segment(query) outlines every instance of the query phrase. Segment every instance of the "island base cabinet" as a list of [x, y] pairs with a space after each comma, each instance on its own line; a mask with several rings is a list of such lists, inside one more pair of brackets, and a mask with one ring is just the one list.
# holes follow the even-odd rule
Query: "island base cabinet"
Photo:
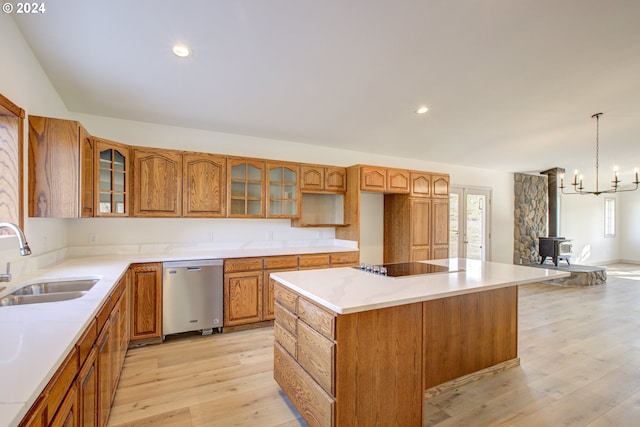
[[503, 288], [432, 300], [424, 302], [424, 341], [428, 349], [425, 353], [424, 368], [425, 389], [427, 389], [495, 365], [517, 358], [517, 306], [518, 290], [517, 286]]
[[303, 416], [308, 425], [312, 427], [329, 427], [334, 426], [334, 399], [323, 390], [314, 380], [279, 344], [275, 344], [274, 349], [274, 377], [278, 383], [298, 410]]
[[275, 289], [276, 306], [275, 315], [274, 378], [310, 426], [334, 426], [341, 427], [364, 426], [412, 426], [422, 425], [423, 412], [422, 365], [422, 324], [423, 316], [421, 303], [411, 304], [344, 315], [332, 313], [277, 283]]
[[335, 411], [335, 425], [339, 427], [352, 426], [423, 426], [423, 391], [421, 374], [422, 368], [422, 303], [410, 304], [337, 316], [336, 322]]

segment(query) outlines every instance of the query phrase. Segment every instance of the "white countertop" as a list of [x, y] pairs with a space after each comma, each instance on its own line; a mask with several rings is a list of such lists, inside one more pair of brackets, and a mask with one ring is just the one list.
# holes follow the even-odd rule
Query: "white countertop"
[[394, 278], [375, 274], [348, 267], [323, 270], [300, 271], [276, 273], [271, 275], [274, 279], [296, 292], [339, 314], [345, 314], [400, 305], [516, 285], [570, 276], [568, 272], [507, 264], [461, 259], [429, 261], [428, 263], [450, 266], [452, 270], [458, 268], [463, 271], [448, 273], [437, 273]]
[[53, 375], [82, 333], [94, 317], [113, 288], [130, 264], [136, 263], [202, 259], [214, 259], [354, 251], [358, 249], [341, 246], [315, 247], [262, 248], [240, 249], [225, 249], [164, 254], [124, 255], [104, 256], [70, 259], [54, 266], [35, 271], [12, 282], [0, 284], [8, 287], [0, 293], [0, 298], [27, 284], [48, 280], [52, 281], [65, 279], [100, 278], [99, 282], [84, 296], [74, 300], [40, 304], [0, 307], [0, 426], [17, 426]]

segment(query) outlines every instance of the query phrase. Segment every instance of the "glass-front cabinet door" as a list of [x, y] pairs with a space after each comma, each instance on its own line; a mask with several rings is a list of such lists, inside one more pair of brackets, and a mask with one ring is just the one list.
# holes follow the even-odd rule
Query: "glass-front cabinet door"
[[264, 200], [264, 174], [265, 168], [263, 162], [240, 159], [228, 159], [228, 169], [229, 201], [228, 205], [229, 213], [229, 217], [265, 217]]
[[279, 164], [268, 164], [269, 187], [268, 196], [268, 208], [267, 217], [296, 218], [299, 214], [299, 204], [300, 198], [298, 192], [299, 186], [298, 182], [299, 176], [299, 169], [298, 165]]
[[97, 139], [96, 151], [97, 153], [97, 163], [96, 167], [97, 177], [97, 191], [96, 212], [97, 216], [127, 216], [129, 212], [128, 173], [129, 173], [129, 151], [127, 146], [113, 142], [101, 139]]

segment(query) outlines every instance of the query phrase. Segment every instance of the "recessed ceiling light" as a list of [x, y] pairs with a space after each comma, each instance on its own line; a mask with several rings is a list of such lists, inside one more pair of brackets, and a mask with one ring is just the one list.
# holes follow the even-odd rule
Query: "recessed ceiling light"
[[424, 106], [420, 106], [416, 111], [417, 114], [424, 114], [429, 111], [428, 107]]
[[186, 46], [179, 44], [177, 44], [173, 46], [173, 53], [177, 56], [182, 57], [186, 57], [190, 54], [190, 50]]

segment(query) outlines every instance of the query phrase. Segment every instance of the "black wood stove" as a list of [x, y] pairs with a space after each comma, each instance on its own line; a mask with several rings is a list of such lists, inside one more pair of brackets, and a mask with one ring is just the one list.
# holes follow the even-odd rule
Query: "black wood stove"
[[541, 264], [543, 264], [547, 257], [551, 257], [553, 261], [554, 265], [558, 266], [558, 260], [566, 260], [567, 264], [570, 264], [570, 259], [572, 248], [572, 241], [564, 238], [565, 237], [539, 237], [539, 254], [541, 258]]

